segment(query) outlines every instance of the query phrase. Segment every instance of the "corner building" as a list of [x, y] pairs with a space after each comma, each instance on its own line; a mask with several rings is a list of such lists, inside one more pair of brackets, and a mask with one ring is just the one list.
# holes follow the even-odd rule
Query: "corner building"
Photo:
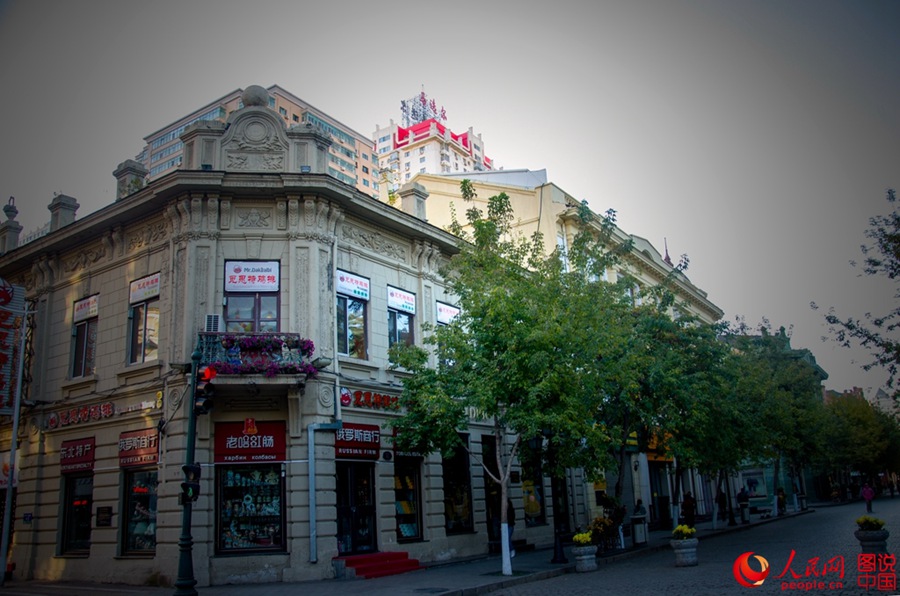
[[[452, 459], [394, 452], [388, 437], [403, 374], [388, 369], [387, 350], [394, 341], [421, 342], [423, 322], [439, 324], [458, 311], [436, 272], [455, 251], [456, 239], [425, 221], [425, 194], [401, 190], [403, 209], [396, 209], [327, 174], [330, 134], [310, 122], [290, 126], [268, 106], [266, 90], [252, 85], [226, 123], [200, 120], [183, 131], [184, 167], [144, 184], [147, 169], [131, 159], [115, 169], [120, 196], [112, 205], [75, 221], [76, 200], [60, 195], [51, 206], [55, 223], [49, 234], [22, 246], [6, 236], [0, 277], [24, 290], [32, 316], [28, 331], [25, 402], [18, 440], [12, 556], [15, 579], [172, 584], [177, 576], [183, 508], [180, 503], [192, 396], [191, 362], [216, 367], [211, 411], [198, 416], [194, 460], [201, 465], [200, 494], [192, 513], [193, 569], [198, 586], [325, 579], [340, 573], [337, 556], [399, 550], [424, 561], [486, 552], [494, 513], [487, 507], [484, 473], [466, 454]], [[553, 540], [542, 508], [541, 523], [520, 532], [532, 542]], [[476, 456], [487, 443], [470, 428], [469, 445]], [[0, 427], [0, 451], [10, 451], [11, 426]], [[0, 232], [21, 229], [9, 214]]]

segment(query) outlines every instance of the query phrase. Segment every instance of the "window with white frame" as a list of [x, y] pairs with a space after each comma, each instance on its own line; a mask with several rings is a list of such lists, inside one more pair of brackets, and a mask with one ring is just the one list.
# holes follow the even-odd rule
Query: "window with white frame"
[[73, 320], [73, 354], [72, 377], [82, 377], [94, 374], [98, 325], [99, 295], [94, 295], [79, 301], [75, 302]]
[[276, 261], [225, 261], [225, 296], [226, 304], [224, 317], [227, 333], [262, 333], [279, 331], [280, 275], [280, 263]]
[[156, 273], [132, 282], [129, 287], [129, 335], [128, 360], [129, 364], [141, 363], [158, 359], [159, 345], [160, 312], [159, 305], [160, 273]]
[[414, 344], [414, 318], [416, 310], [416, 294], [388, 285], [388, 336], [389, 346], [399, 342], [409, 345]]
[[370, 282], [368, 278], [337, 269], [335, 288], [336, 292], [337, 330], [337, 353], [354, 358], [367, 359], [367, 343], [366, 339], [367, 307], [369, 299]]

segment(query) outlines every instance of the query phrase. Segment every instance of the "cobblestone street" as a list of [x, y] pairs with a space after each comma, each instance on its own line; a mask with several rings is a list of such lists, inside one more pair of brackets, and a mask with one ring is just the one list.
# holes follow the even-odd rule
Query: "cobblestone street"
[[[702, 540], [699, 546], [699, 566], [675, 568], [673, 553], [665, 550], [601, 566], [596, 572], [572, 573], [495, 592], [496, 596], [544, 596], [559, 594], [573, 596], [624, 595], [720, 596], [724, 594], [823, 594], [844, 596], [862, 594], [900, 594], [898, 588], [891, 591], [866, 590], [857, 586], [858, 573], [857, 558], [860, 548], [853, 534], [857, 517], [866, 513], [862, 502], [846, 505], [819, 508], [813, 513], [751, 528], [747, 531], [718, 535]], [[738, 585], [731, 570], [736, 558], [748, 550], [766, 558], [770, 565], [770, 573], [763, 585], [752, 590]], [[900, 497], [876, 500], [873, 515], [886, 521], [886, 528], [892, 532], [887, 545], [889, 553], [897, 553], [900, 536]], [[821, 572], [824, 562], [837, 556], [844, 556], [845, 570], [843, 581], [833, 572], [821, 577], [805, 578], [808, 560], [818, 557], [817, 569]], [[784, 580], [804, 582], [810, 580], [843, 582], [844, 587], [806, 590], [781, 588]], [[775, 578], [784, 572], [792, 550], [797, 551], [790, 568], [803, 578], [795, 581], [789, 569], [780, 580]]]

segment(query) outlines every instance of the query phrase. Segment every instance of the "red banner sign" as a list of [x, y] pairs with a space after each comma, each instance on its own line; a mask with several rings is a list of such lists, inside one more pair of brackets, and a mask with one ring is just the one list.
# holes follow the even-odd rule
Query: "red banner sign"
[[10, 409], [3, 414], [11, 415], [14, 404], [14, 400], [18, 370], [19, 346], [24, 339], [22, 335], [22, 322], [25, 315], [25, 291], [23, 287], [10, 285], [5, 279], [0, 278], [0, 407]]
[[158, 429], [144, 429], [140, 430], [120, 433], [118, 446], [120, 467], [128, 467], [157, 464], [159, 452], [158, 445]]
[[380, 451], [380, 438], [381, 432], [379, 426], [375, 425], [359, 424], [344, 422], [341, 429], [336, 431], [335, 444], [335, 458], [370, 459], [378, 460]]
[[229, 422], [217, 423], [215, 427], [215, 447], [214, 462], [219, 463], [278, 462], [286, 460], [286, 426], [284, 421], [261, 422], [249, 417], [242, 422]]
[[95, 455], [95, 437], [76, 439], [63, 442], [60, 449], [60, 473], [82, 471], [90, 471], [94, 469]]

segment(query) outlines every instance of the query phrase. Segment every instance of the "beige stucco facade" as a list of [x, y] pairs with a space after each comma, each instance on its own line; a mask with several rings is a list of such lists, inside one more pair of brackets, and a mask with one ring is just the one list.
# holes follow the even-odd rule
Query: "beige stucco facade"
[[[388, 369], [391, 289], [403, 290], [415, 340], [420, 341], [423, 323], [436, 323], [437, 303], [452, 305], [437, 268], [456, 251], [456, 239], [422, 218], [380, 202], [326, 174], [329, 136], [315, 127], [288, 128], [278, 115], [249, 94], [225, 126], [205, 122], [184, 131], [185, 168], [140, 186], [140, 165], [129, 161], [118, 168], [121, 196], [108, 207], [75, 221], [73, 209], [48, 235], [0, 255], [0, 277], [23, 289], [33, 311], [27, 393], [17, 451], [18, 480], [12, 552], [16, 578], [172, 584], [177, 578], [183, 511], [181, 500], [192, 397], [190, 366], [195, 349], [217, 349], [236, 315], [232, 301], [254, 294], [277, 298], [276, 335], [307, 337], [315, 343], [315, 356], [328, 358], [315, 379], [302, 374], [219, 374], [211, 413], [198, 416], [194, 460], [201, 465], [200, 498], [192, 505], [193, 569], [198, 586], [332, 578], [334, 556], [356, 552], [402, 550], [423, 561], [484, 553], [489, 541], [484, 477], [475, 459], [462, 463], [469, 482], [465, 532], [447, 522], [446, 462], [438, 455], [418, 457], [392, 453], [389, 406], [401, 393], [401, 374]], [[364, 327], [367, 349], [363, 358], [340, 353], [338, 331], [339, 276], [368, 281]], [[233, 288], [233, 264], [265, 264], [276, 272], [260, 291], [241, 294]], [[135, 361], [135, 318], [149, 309], [153, 312], [153, 341]], [[538, 523], [520, 526], [517, 537], [538, 545], [553, 541], [548, 510]], [[364, 491], [372, 516], [362, 522], [341, 517], [356, 496], [345, 494], [346, 485]], [[480, 455], [488, 428], [475, 422], [467, 437], [474, 456]], [[261, 523], [236, 518], [238, 505], [251, 507]], [[9, 451], [11, 428], [0, 426], [0, 451]], [[252, 440], [257, 432], [270, 442], [257, 450]], [[538, 478], [537, 491], [548, 495], [549, 479]], [[358, 436], [341, 435], [340, 427], [362, 429]], [[520, 484], [512, 486], [514, 499], [523, 497]], [[365, 530], [366, 543], [349, 534]]]

